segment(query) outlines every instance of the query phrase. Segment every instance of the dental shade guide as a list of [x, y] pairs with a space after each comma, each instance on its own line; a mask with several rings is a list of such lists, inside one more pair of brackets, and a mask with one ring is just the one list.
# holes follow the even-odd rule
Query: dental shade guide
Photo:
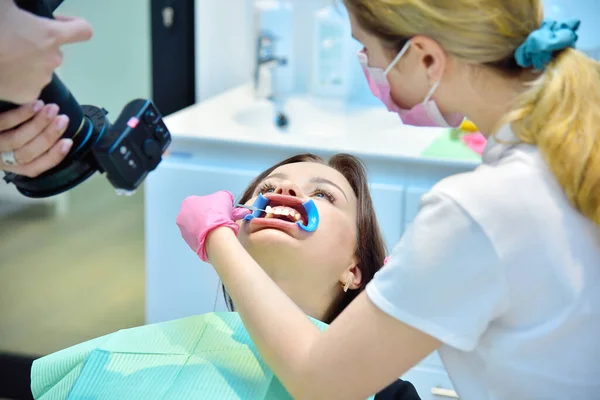
[[[295, 222], [301, 229], [307, 232], [313, 232], [317, 229], [319, 222], [319, 215], [318, 210], [313, 200], [310, 199], [302, 204], [306, 212], [307, 218], [307, 224], [305, 225], [300, 221]], [[239, 205], [239, 206], [253, 210], [251, 214], [246, 215], [243, 220], [247, 222], [252, 220], [252, 219], [260, 217], [261, 213], [266, 211], [264, 210], [270, 201], [260, 193], [252, 206]]]

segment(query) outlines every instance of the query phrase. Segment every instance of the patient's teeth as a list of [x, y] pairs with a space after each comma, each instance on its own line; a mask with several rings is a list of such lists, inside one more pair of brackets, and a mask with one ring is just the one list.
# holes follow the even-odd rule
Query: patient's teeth
[[274, 207], [270, 206], [266, 206], [265, 209], [266, 213], [265, 214], [265, 218], [274, 218], [277, 216], [290, 216], [292, 220], [301, 221], [302, 217], [299, 212], [290, 207], [282, 206], [276, 206]]

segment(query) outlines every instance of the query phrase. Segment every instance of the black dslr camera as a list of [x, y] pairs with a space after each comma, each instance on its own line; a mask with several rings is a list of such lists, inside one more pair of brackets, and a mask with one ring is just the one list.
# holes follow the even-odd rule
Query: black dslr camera
[[[161, 161], [163, 154], [171, 142], [171, 136], [163, 121], [160, 113], [150, 100], [136, 99], [127, 104], [112, 125], [108, 119], [106, 110], [90, 105], [80, 105], [55, 73], [51, 83], [42, 90], [40, 98], [46, 104], [58, 104], [61, 113], [69, 116], [69, 124], [62, 138], [73, 139], [73, 145], [70, 152], [60, 164], [39, 176], [32, 178], [5, 172], [4, 180], [15, 185], [19, 192], [28, 197], [35, 198], [50, 197], [71, 189], [84, 181], [96, 172], [106, 173], [106, 177], [119, 194], [125, 194], [135, 191], [150, 171], [154, 170]], [[53, 18], [52, 13], [61, 4], [63, 0], [16, 0], [16, 4], [21, 8], [42, 17]], [[14, 104], [0, 101], [0, 113], [19, 106]]]

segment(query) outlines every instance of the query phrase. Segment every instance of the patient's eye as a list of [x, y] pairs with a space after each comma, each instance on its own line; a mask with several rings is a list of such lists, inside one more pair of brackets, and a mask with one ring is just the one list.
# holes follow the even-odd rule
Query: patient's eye
[[328, 190], [323, 188], [315, 188], [311, 196], [313, 196], [319, 198], [323, 198], [327, 200], [333, 204], [335, 204], [336, 200], [335, 196]]
[[267, 182], [265, 182], [258, 188], [257, 193], [263, 194], [267, 193], [271, 193], [275, 191], [276, 187], [272, 184]]

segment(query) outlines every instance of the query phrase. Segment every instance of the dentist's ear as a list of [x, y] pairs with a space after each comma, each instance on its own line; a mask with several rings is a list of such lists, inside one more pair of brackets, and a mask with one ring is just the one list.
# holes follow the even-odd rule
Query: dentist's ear
[[417, 50], [419, 55], [419, 62], [424, 66], [427, 71], [428, 78], [430, 82], [439, 82], [441, 79], [448, 65], [448, 55], [440, 45], [434, 40], [425, 36], [416, 36], [411, 39], [411, 43], [415, 50]]

